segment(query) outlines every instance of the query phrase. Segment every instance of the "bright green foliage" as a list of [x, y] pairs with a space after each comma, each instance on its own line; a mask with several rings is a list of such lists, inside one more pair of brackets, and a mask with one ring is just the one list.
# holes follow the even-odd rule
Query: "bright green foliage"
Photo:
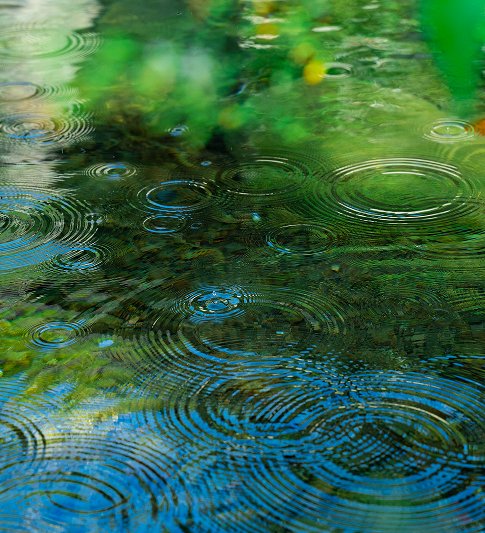
[[[386, 68], [394, 67], [384, 80], [370, 78], [368, 69], [351, 71], [351, 76], [356, 82], [361, 81], [371, 90], [355, 92], [355, 96], [375, 95], [375, 84], [408, 89], [403, 80], [421, 97], [423, 80], [406, 76], [408, 64], [399, 65], [399, 55], [405, 46], [398, 41], [416, 28], [414, 5], [388, 1], [380, 8], [378, 17], [361, 3], [337, 0], [317, 2], [257, 0], [241, 2], [230, 0], [189, 0], [185, 3], [163, 3], [159, 6], [165, 17], [153, 12], [153, 6], [140, 7], [132, 17], [132, 2], [117, 2], [106, 11], [98, 24], [104, 43], [92, 62], [84, 68], [79, 80], [82, 91], [94, 108], [100, 120], [123, 129], [125, 136], [130, 132], [145, 139], [149, 136], [168, 139], [175, 137], [196, 148], [204, 147], [217, 137], [232, 145], [262, 134], [273, 142], [292, 144], [309, 141], [340, 120], [320, 100], [331, 95], [334, 103], [339, 84], [333, 78], [333, 62], [349, 62], [351, 69], [355, 64], [355, 53], [367, 48], [369, 56], [388, 55]], [[416, 42], [412, 53], [425, 53], [424, 43]], [[378, 35], [374, 40], [364, 36], [369, 34]]]
[[421, 18], [424, 31], [436, 61], [455, 99], [459, 110], [469, 111], [475, 99], [480, 77], [482, 53], [481, 49], [485, 42], [485, 5], [482, 0], [422, 0]]
[[[221, 276], [234, 277], [228, 267], [241, 250], [239, 213], [216, 213], [224, 224], [204, 225], [204, 238], [158, 240], [142, 229], [126, 201], [126, 191], [139, 189], [139, 180], [160, 180], [159, 147], [171, 140], [198, 150], [221, 138], [228, 147], [251, 146], [294, 147], [300, 143], [318, 155], [315, 176], [321, 176], [321, 162], [336, 160], [340, 164], [410, 153], [424, 160], [434, 156], [437, 145], [422, 138], [432, 124], [448, 112], [449, 96], [433, 69], [424, 41], [408, 37], [418, 31], [417, 6], [390, 1], [380, 7], [378, 16], [357, 0], [331, 0], [327, 2], [254, 0], [249, 2], [191, 0], [185, 8], [168, 1], [152, 14], [153, 5], [138, 6], [133, 16], [132, 3], [119, 1], [108, 7], [98, 25], [104, 41], [93, 61], [84, 68], [77, 81], [99, 120], [96, 136], [112, 147], [128, 146], [140, 162], [145, 158], [150, 162], [142, 173], [123, 179], [123, 187], [113, 187], [113, 182], [97, 180], [96, 187], [82, 174], [69, 178], [100, 212], [109, 212], [104, 230], [113, 232], [113, 242], [126, 241], [127, 253], [120, 252], [115, 267], [152, 280], [171, 275], [174, 262], [185, 277], [179, 283], [187, 293], [192, 284], [207, 282], [208, 271], [218, 283]], [[481, 250], [483, 236], [474, 216], [455, 218], [451, 226], [431, 241], [403, 230], [383, 235], [371, 246], [332, 245], [331, 256], [302, 262], [288, 269], [288, 284], [323, 278], [336, 285], [342, 301], [351, 302], [355, 320], [370, 324], [385, 295], [398, 291], [386, 304], [392, 317], [404, 314], [399, 294], [446, 283], [453, 285], [443, 297], [453, 308], [470, 291], [481, 256], [446, 257], [446, 252], [460, 246], [462, 233], [468, 237], [465, 246]], [[27, 305], [0, 317], [0, 336], [4, 349], [0, 357], [0, 369], [6, 376], [26, 369], [32, 381], [30, 391], [41, 391], [63, 381], [73, 384], [73, 397], [80, 398], [113, 390], [133, 380], [132, 368], [117, 362], [99, 346], [103, 332], [113, 333], [125, 321], [122, 313], [115, 325], [97, 324], [98, 332], [80, 336], [72, 346], [43, 351], [30, 346], [25, 334], [38, 323], [71, 319], [83, 310], [84, 298], [71, 291], [68, 300], [64, 293], [49, 301], [62, 301], [66, 309], [55, 306]], [[433, 0], [423, 6], [423, 24], [438, 62], [456, 100], [465, 101], [473, 96], [479, 78], [474, 63], [480, 50], [480, 22], [477, 2], [468, 1], [468, 9], [461, 13], [457, 1], [447, 0], [450, 10], [437, 10]], [[433, 199], [434, 182], [423, 181], [412, 175], [397, 185], [394, 177], [383, 174], [362, 190], [367, 197], [396, 204], [408, 202], [408, 190]], [[397, 369], [412, 363], [402, 359], [407, 347], [394, 338], [390, 325], [375, 332], [368, 347], [350, 346], [351, 352], [377, 352]], [[406, 316], [410, 345], [415, 339], [414, 329], [447, 331], [420, 301]], [[258, 206], [258, 218], [271, 216], [274, 226], [301, 222], [282, 208]], [[442, 253], [439, 269], [426, 257], [405, 255], [411, 238], [421, 252]], [[149, 320], [150, 302], [136, 301], [130, 314]], [[262, 172], [252, 184], [269, 187], [273, 178], [277, 186], [279, 173]], [[473, 162], [479, 167], [483, 152], [483, 139], [473, 139]], [[266, 243], [255, 255], [259, 273], [267, 268]], [[350, 65], [349, 75], [332, 77], [331, 63]], [[134, 352], [128, 339], [118, 337], [116, 348], [120, 354]], [[201, 170], [195, 158], [186, 157], [186, 171]], [[92, 164], [76, 149], [76, 166]], [[448, 349], [448, 341], [439, 341], [434, 349], [437, 354]], [[162, 160], [164, 173], [170, 173], [172, 163]], [[407, 283], [410, 268], [420, 275]], [[397, 254], [390, 260], [383, 251], [386, 247]], [[469, 22], [470, 33], [458, 31]], [[378, 276], [385, 266], [389, 273]]]
[[30, 395], [42, 392], [62, 383], [71, 385], [72, 389], [69, 397], [77, 401], [102, 393], [116, 392], [116, 388], [132, 379], [133, 372], [112, 360], [100, 346], [101, 335], [95, 334], [80, 339], [70, 346], [47, 349], [39, 349], [30, 341], [31, 333], [35, 327], [49, 322], [61, 320], [71, 314], [56, 306], [45, 306], [37, 304], [22, 304], [0, 313], [0, 342], [2, 349], [0, 356], [0, 369], [5, 377], [25, 371], [29, 381], [26, 393]]

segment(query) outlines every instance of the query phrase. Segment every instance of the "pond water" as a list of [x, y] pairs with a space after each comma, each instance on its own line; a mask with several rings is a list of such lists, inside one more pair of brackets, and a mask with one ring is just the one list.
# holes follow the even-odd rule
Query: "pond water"
[[473, 102], [473, 112], [460, 114], [423, 38], [415, 1], [172, 0], [73, 0], [0, 0], [0, 531], [341, 532], [483, 532], [485, 429], [483, 369], [485, 240], [483, 102]]

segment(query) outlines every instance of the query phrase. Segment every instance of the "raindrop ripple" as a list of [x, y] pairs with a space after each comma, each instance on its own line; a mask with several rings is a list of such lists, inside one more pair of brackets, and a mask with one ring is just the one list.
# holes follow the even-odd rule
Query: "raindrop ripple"
[[51, 260], [55, 257], [90, 245], [96, 230], [85, 216], [88, 211], [87, 206], [70, 197], [61, 196], [58, 191], [38, 190], [32, 187], [0, 186], [0, 271], [7, 271], [28, 266], [37, 265]]
[[0, 141], [7, 144], [18, 143], [27, 143], [37, 146], [54, 146], [65, 145], [80, 141], [87, 137], [93, 130], [90, 121], [90, 116], [81, 112], [76, 112], [63, 114], [56, 116], [51, 116], [45, 113], [32, 111], [11, 114], [0, 116]]
[[[332, 394], [331, 380], [321, 387], [320, 396], [310, 387], [279, 384], [279, 399], [273, 401], [261, 384], [253, 388], [242, 382], [231, 384], [221, 400], [214, 391], [207, 391], [215, 398], [195, 401], [190, 408], [179, 409], [179, 425], [185, 433], [195, 431], [190, 437], [199, 439], [205, 427], [212, 438], [223, 429], [220, 441], [227, 443], [242, 437], [246, 442], [238, 467], [251, 508], [259, 509], [277, 525], [283, 523], [298, 531], [331, 530], [371, 531], [442, 531], [452, 526], [475, 532], [484, 516], [481, 489], [484, 479], [477, 469], [484, 459], [483, 439], [485, 424], [482, 407], [483, 385], [429, 375], [395, 372], [383, 372], [376, 374], [358, 374], [345, 386], [338, 385], [339, 395]], [[270, 449], [254, 452], [256, 442]], [[231, 412], [232, 398], [237, 401], [238, 411]], [[245, 396], [247, 404], [237, 400], [240, 394]], [[207, 410], [207, 401], [213, 410]]]
[[[144, 318], [133, 324], [129, 313], [123, 313], [122, 319], [127, 325], [120, 333], [129, 341], [128, 350], [119, 352], [119, 357], [141, 370], [172, 372], [173, 376], [206, 375], [212, 376], [220, 366], [241, 361], [274, 360], [282, 358], [302, 356], [313, 352], [320, 343], [328, 349], [333, 342], [345, 343], [348, 331], [344, 313], [337, 299], [328, 294], [314, 295], [302, 291], [272, 288], [251, 289], [247, 287], [226, 285], [202, 287], [186, 294], [169, 294], [170, 285], [165, 289], [152, 290], [141, 297], [143, 303], [151, 302], [151, 307]], [[136, 300], [123, 303], [123, 309], [136, 309], [139, 305]]]
[[99, 45], [99, 37], [94, 33], [80, 33], [73, 31], [65, 31], [57, 27], [51, 28], [39, 25], [25, 25], [21, 26], [0, 27], [0, 62], [7, 63], [22, 61], [32, 62], [38, 60], [54, 59], [62, 57], [63, 60], [86, 57], [95, 52]]
[[425, 129], [424, 133], [424, 137], [429, 140], [441, 143], [452, 143], [465, 141], [473, 139], [475, 136], [475, 130], [472, 124], [462, 120], [454, 119], [441, 119], [436, 121]]
[[444, 231], [449, 224], [466, 215], [476, 215], [479, 205], [477, 201], [477, 187], [472, 176], [464, 175], [455, 166], [428, 160], [404, 158], [392, 158], [365, 161], [339, 168], [328, 175], [324, 182], [314, 183], [312, 194], [298, 205], [298, 209], [313, 217], [326, 217], [336, 224], [341, 217], [352, 223], [358, 223], [365, 233], [376, 232], [376, 225], [382, 229], [382, 224], [390, 228], [397, 226], [400, 230], [408, 228], [418, 233], [428, 233], [432, 231]]
[[281, 202], [283, 198], [293, 201], [295, 193], [301, 189], [311, 176], [322, 173], [323, 162], [318, 159], [306, 154], [298, 154], [290, 152], [276, 152], [249, 153], [240, 158], [240, 162], [221, 162], [216, 178], [219, 195], [227, 200], [240, 201], [244, 199], [252, 201], [260, 200], [266, 202]]

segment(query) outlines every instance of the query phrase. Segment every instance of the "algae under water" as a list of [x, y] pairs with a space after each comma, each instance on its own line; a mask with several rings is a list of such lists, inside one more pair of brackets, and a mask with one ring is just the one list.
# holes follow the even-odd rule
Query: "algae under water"
[[[475, 62], [460, 67], [455, 47], [450, 59], [438, 49], [449, 20], [442, 14], [426, 40], [420, 21], [420, 6], [414, 0], [150, 0], [137, 4], [127, 0], [0, 0], [0, 527], [1, 531], [340, 532], [476, 532], [484, 530], [484, 275], [485, 106], [477, 86], [483, 53], [469, 40], [465, 55]], [[454, 1], [452, 11], [458, 20], [461, 12]], [[474, 71], [469, 80], [452, 78]]]

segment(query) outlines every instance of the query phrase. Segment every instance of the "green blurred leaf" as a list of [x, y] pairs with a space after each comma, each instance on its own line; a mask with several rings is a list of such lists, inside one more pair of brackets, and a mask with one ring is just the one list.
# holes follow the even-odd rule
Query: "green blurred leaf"
[[448, 85], [459, 111], [466, 114], [470, 112], [475, 98], [480, 78], [482, 47], [484, 43], [485, 29], [485, 3], [481, 0], [421, 0], [421, 17], [423, 29], [436, 62]]

